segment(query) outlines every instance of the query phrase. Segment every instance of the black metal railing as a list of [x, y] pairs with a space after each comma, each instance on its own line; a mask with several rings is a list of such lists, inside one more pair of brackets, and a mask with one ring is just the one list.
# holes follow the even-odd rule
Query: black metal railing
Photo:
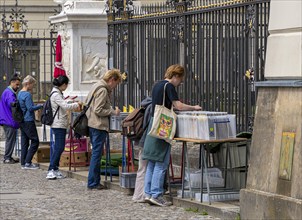
[[52, 85], [51, 83], [53, 75], [53, 71], [55, 52], [56, 34], [58, 33], [50, 31], [46, 34], [40, 33], [40, 35], [31, 31], [25, 32], [9, 32], [7, 35], [0, 38], [0, 95], [8, 84], [9, 80], [13, 74], [18, 73], [23, 78], [27, 75], [32, 75], [37, 81], [33, 91], [33, 99], [37, 102], [44, 100], [51, 89]]
[[268, 32], [269, 0], [257, 1], [241, 1], [209, 0], [207, 1], [170, 1], [168, 5], [164, 4], [151, 5], [131, 10], [121, 10], [128, 13], [129, 17], [108, 10], [108, 59], [109, 68], [118, 68], [127, 75], [127, 79], [116, 91], [114, 95], [114, 104], [120, 107], [130, 105], [137, 107], [145, 96], [150, 95], [154, 82], [163, 79], [164, 73], [167, 67], [172, 64], [179, 63], [185, 66], [186, 72], [185, 83], [178, 88], [179, 95], [184, 103], [199, 104], [206, 110], [213, 111], [224, 111], [235, 114], [237, 118], [237, 131], [251, 131], [255, 108], [256, 92], [253, 82], [264, 80], [264, 70], [266, 43]]

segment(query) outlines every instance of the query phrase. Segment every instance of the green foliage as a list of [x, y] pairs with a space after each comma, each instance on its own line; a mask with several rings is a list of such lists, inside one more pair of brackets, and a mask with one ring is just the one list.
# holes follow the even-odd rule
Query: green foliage
[[194, 213], [198, 213], [201, 215], [208, 215], [208, 212], [204, 209], [199, 213], [199, 209], [198, 208], [194, 208], [190, 207], [191, 208], [186, 208], [185, 211], [194, 212]]
[[236, 220], [241, 220], [240, 214], [238, 213], [235, 219]]
[[204, 208], [201, 213], [201, 215], [208, 215], [208, 213]]
[[199, 211], [198, 208], [194, 208], [190, 207], [191, 208], [186, 208], [185, 211], [188, 211], [196, 213]]

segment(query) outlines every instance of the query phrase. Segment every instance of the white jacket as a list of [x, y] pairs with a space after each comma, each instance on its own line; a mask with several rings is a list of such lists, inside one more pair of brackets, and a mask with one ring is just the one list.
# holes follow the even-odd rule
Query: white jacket
[[[51, 97], [51, 103], [53, 114], [54, 115], [58, 107], [60, 107], [55, 117], [54, 117], [54, 121], [52, 125], [50, 126], [53, 128], [60, 128], [67, 129], [68, 127], [68, 116], [66, 110], [73, 110], [79, 107], [78, 103], [68, 103], [68, 100], [65, 100], [63, 94], [59, 89], [58, 87], [54, 87], [51, 92], [53, 95]], [[56, 93], [54, 93], [52, 92], [56, 91]]]

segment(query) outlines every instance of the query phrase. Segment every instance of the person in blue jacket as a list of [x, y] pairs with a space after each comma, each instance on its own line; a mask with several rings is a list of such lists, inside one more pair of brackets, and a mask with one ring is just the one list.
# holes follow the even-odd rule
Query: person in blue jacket
[[17, 162], [19, 161], [17, 160], [12, 158], [13, 150], [14, 152], [14, 147], [16, 142], [17, 130], [19, 127], [19, 123], [13, 120], [11, 106], [12, 103], [16, 101], [17, 96], [17, 92], [19, 88], [21, 80], [18, 74], [14, 74], [10, 80], [9, 82], [9, 86], [4, 90], [1, 96], [0, 105], [0, 125], [3, 126], [6, 138], [5, 147], [5, 151], [3, 163], [8, 164], [13, 164]]
[[[18, 98], [24, 117], [23, 121], [20, 123], [21, 137], [21, 169], [39, 169], [39, 164], [32, 164], [32, 159], [34, 155], [38, 149], [39, 143], [39, 139], [35, 123], [35, 118], [34, 111], [41, 109], [44, 105], [34, 105], [31, 93], [36, 82], [36, 81], [32, 76], [28, 75], [23, 79], [22, 84], [23, 88], [18, 94]], [[30, 148], [29, 146], [30, 143]]]

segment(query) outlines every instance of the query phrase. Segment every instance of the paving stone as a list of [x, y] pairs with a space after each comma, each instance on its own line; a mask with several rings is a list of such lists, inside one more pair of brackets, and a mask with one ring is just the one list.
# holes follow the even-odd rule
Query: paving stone
[[[0, 163], [0, 207], [1, 219], [95, 219], [182, 219], [198, 220], [203, 219], [216, 219], [210, 216], [204, 216], [199, 213], [188, 211], [183, 208], [174, 206], [166, 207], [151, 206], [144, 203], [135, 203], [130, 199], [133, 198], [119, 191], [113, 190], [89, 191], [86, 188], [86, 182], [70, 178], [55, 180], [46, 180], [46, 171], [40, 170], [22, 170], [19, 164], [6, 164]], [[11, 199], [9, 196], [9, 192], [16, 194], [11, 194]]]

